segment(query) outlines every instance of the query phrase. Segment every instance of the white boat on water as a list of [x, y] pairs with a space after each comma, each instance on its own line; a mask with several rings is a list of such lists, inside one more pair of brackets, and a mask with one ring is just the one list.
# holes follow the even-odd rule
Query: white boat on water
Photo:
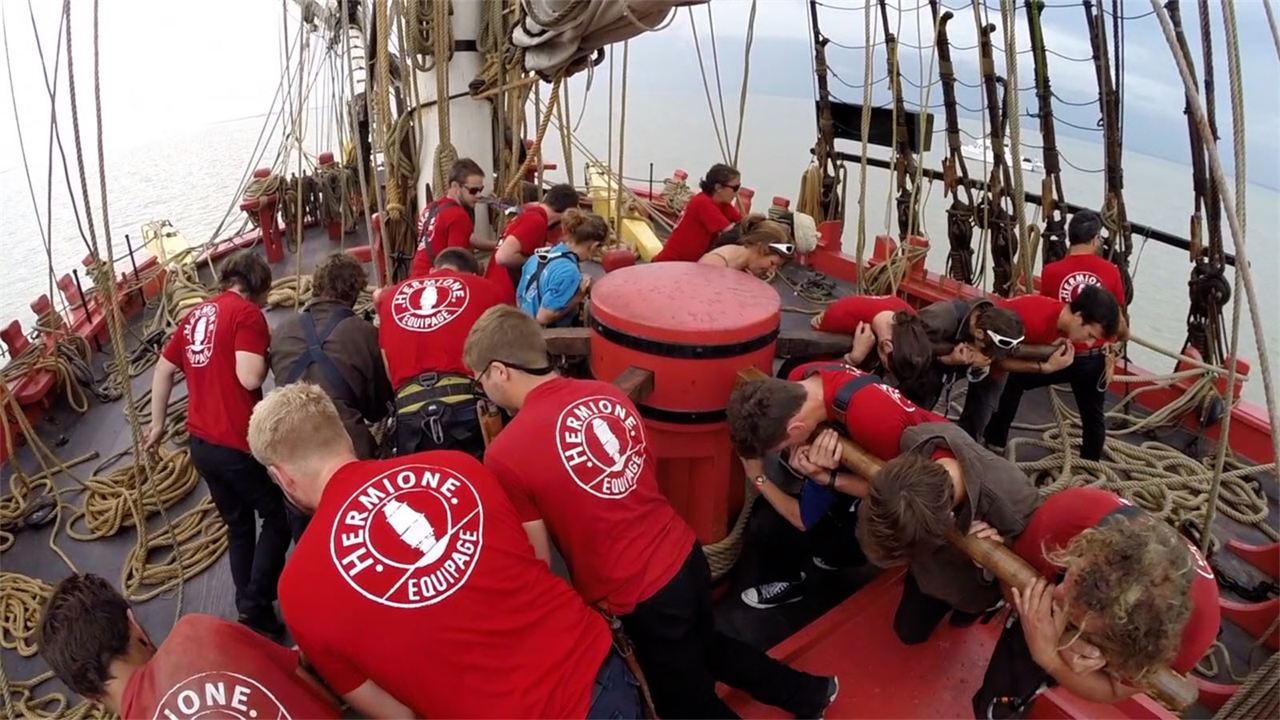
[[[981, 162], [989, 165], [994, 162], [990, 139], [984, 138], [962, 146], [961, 153], [965, 158]], [[1022, 171], [1043, 174], [1044, 170], [1043, 162], [1027, 155], [1021, 155]], [[1004, 140], [1005, 157], [1008, 158], [1010, 153], [1010, 146], [1008, 140]]]

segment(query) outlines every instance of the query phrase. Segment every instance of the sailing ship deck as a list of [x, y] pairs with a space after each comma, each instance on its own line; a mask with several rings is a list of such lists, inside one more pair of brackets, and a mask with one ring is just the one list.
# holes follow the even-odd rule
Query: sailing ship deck
[[[894, 707], [900, 713], [939, 717], [967, 713], [968, 699], [979, 682], [1000, 622], [964, 630], [944, 627], [932, 643], [912, 649], [897, 645], [886, 622], [870, 626], [873, 617], [891, 617], [900, 584], [895, 573], [882, 573], [868, 566], [825, 572], [809, 580], [803, 600], [769, 610], [752, 609], [739, 600], [741, 590], [761, 582], [779, 579], [765, 576], [756, 553], [760, 515], [749, 525], [743, 557], [720, 589], [715, 618], [723, 630], [761, 648], [771, 648], [799, 666], [817, 672], [840, 672], [843, 697], [832, 710], [831, 716], [882, 714]], [[55, 541], [79, 570], [117, 580], [135, 537], [132, 529], [89, 543], [68, 538], [63, 530], [69, 509], [65, 509], [60, 520], [42, 528], [17, 530], [14, 547], [3, 554], [3, 569], [54, 583], [70, 571], [49, 545]], [[35, 425], [37, 432], [61, 459], [72, 459], [95, 450], [103, 459], [131, 446], [131, 436], [122, 401], [104, 404], [93, 402], [85, 415], [77, 415], [60, 399]], [[181, 590], [135, 605], [136, 616], [156, 641], [163, 641], [177, 614], [195, 612], [235, 618], [230, 574], [225, 556], [202, 574], [185, 582]], [[272, 268], [278, 278], [308, 271], [322, 257], [340, 247], [326, 239], [321, 228], [308, 230], [300, 259], [290, 253]], [[1036, 424], [1049, 422], [1053, 416], [1046, 389], [1027, 394], [1018, 421]], [[11, 679], [28, 679], [46, 670], [39, 657], [23, 658], [11, 650], [3, 650], [3, 666]], [[1214, 533], [1251, 542], [1264, 542], [1260, 532], [1219, 517]], [[1238, 656], [1246, 655], [1254, 639], [1225, 621], [1222, 640]], [[1235, 577], [1252, 584], [1259, 578], [1253, 568], [1224, 552], [1220, 563]], [[171, 519], [194, 507], [208, 492], [202, 484], [166, 512]], [[1184, 430], [1173, 430], [1159, 439], [1176, 447], [1194, 448], [1202, 439]], [[78, 503], [76, 480], [63, 473], [55, 481], [67, 506]], [[1270, 523], [1279, 523], [1275, 477], [1258, 478], [1270, 498]], [[810, 315], [785, 311], [782, 320], [782, 331], [807, 329]], [[816, 308], [782, 283], [777, 283], [784, 307]], [[30, 474], [40, 469], [29, 447], [18, 451], [14, 461]], [[902, 651], [886, 658], [858, 651], [860, 647], [896, 647]], [[730, 697], [735, 706], [756, 716], [762, 711], [737, 693]], [[150, 371], [132, 379], [135, 397], [150, 388]], [[272, 326], [293, 309], [280, 307], [266, 313]], [[363, 226], [341, 246], [363, 245]], [[75, 468], [76, 476], [87, 479], [96, 461]], [[802, 630], [821, 617], [821, 638]], [[7, 483], [14, 467], [8, 463], [0, 471], [0, 482]], [[107, 352], [95, 357], [95, 370], [101, 377]], [[152, 531], [164, 526], [158, 513], [147, 520]], [[604, 273], [598, 265], [588, 263], [587, 272], [597, 276]], [[185, 384], [175, 386], [174, 400], [185, 394]], [[849, 285], [838, 282], [838, 294], [851, 293]], [[1206, 709], [1197, 707], [1190, 716], [1208, 716]], [[66, 691], [54, 682], [41, 690]], [[913, 704], [902, 701], [914, 693], [921, 699]], [[145, 317], [134, 317], [130, 325], [138, 328]], [[868, 592], [854, 594], [869, 583]], [[1132, 443], [1148, 438], [1125, 438]]]

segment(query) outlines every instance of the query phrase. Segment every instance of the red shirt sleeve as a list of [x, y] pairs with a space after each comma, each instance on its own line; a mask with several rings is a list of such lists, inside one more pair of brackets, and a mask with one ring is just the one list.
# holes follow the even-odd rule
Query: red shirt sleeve
[[446, 235], [445, 248], [457, 248], [471, 249], [471, 237], [474, 227], [474, 223], [467, 211], [460, 207], [456, 206], [449, 211], [450, 216], [448, 225], [445, 229]]
[[236, 322], [234, 348], [238, 352], [249, 352], [266, 357], [270, 341], [270, 332], [264, 315], [255, 308], [246, 307], [239, 315]]
[[719, 205], [719, 206], [724, 217], [731, 223], [737, 223], [742, 220], [742, 216], [735, 203], [732, 202]]
[[513, 472], [501, 457], [503, 446], [492, 447], [485, 453], [484, 464], [493, 474], [505, 491], [522, 523], [536, 521], [542, 519], [542, 515], [533, 498], [521, 480], [521, 474]]
[[713, 202], [699, 203], [697, 207], [698, 214], [697, 219], [712, 240], [731, 223], [720, 206]]
[[507, 227], [505, 235], [516, 239], [520, 244], [522, 253], [527, 257], [531, 255], [546, 243], [547, 235], [547, 216], [538, 209], [528, 209], [523, 212]]
[[185, 332], [184, 334], [185, 323], [179, 323], [178, 327], [168, 340], [162, 352], [162, 356], [171, 363], [179, 368], [183, 367], [184, 354], [185, 348]]

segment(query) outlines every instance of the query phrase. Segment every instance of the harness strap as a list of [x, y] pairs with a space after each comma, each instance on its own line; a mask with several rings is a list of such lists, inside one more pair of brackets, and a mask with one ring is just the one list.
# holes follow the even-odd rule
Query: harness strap
[[526, 293], [531, 286], [535, 293], [535, 310], [541, 307], [542, 292], [541, 283], [541, 278], [544, 272], [551, 263], [560, 258], [571, 259], [576, 267], [580, 267], [580, 261], [577, 255], [571, 252], [566, 252], [553, 255], [549, 253], [537, 252], [535, 256], [539, 262], [530, 278]]
[[[837, 415], [837, 419], [841, 424], [845, 424], [848, 408], [852, 398], [858, 391], [870, 385], [879, 384], [884, 384], [883, 380], [874, 374], [866, 373], [849, 380], [840, 387], [832, 401], [832, 406]], [[832, 363], [812, 367], [805, 374], [806, 379], [817, 372], [825, 370], [849, 370], [848, 365]]]
[[340, 371], [329, 355], [324, 352], [323, 344], [342, 321], [356, 316], [350, 308], [338, 307], [333, 309], [323, 330], [318, 333], [310, 307], [303, 311], [301, 319], [307, 350], [294, 364], [281, 384], [285, 385], [297, 382], [311, 365], [318, 365], [330, 390], [343, 399], [350, 401], [357, 397], [357, 393]]
[[642, 716], [650, 720], [657, 717], [649, 686], [646, 678], [635, 655], [633, 643], [627, 634], [620, 619], [610, 612], [602, 600], [595, 605], [594, 609], [603, 616], [609, 626], [613, 639], [614, 647], [636, 680], [639, 687], [642, 703]]
[[422, 226], [418, 240], [420, 245], [425, 251], [430, 262], [434, 263], [435, 257], [430, 241], [433, 234], [433, 224], [436, 217], [440, 211], [458, 203], [451, 198], [446, 197], [437, 202], [433, 203], [428, 210], [428, 214]]

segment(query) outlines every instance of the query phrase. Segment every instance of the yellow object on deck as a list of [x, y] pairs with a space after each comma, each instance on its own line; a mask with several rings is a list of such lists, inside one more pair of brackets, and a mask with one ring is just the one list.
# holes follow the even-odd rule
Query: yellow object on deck
[[592, 204], [592, 211], [611, 222], [620, 241], [635, 251], [639, 258], [645, 261], [649, 261], [662, 250], [663, 245], [647, 220], [633, 213], [625, 212], [615, 220], [618, 206], [617, 189], [610, 174], [599, 165], [593, 164], [588, 168], [588, 196]]
[[[190, 247], [184, 235], [173, 226], [168, 219], [146, 223], [142, 227], [144, 246], [163, 266], [172, 260], [182, 263], [190, 262], [195, 256], [188, 251]], [[181, 257], [185, 252], [188, 257]]]

